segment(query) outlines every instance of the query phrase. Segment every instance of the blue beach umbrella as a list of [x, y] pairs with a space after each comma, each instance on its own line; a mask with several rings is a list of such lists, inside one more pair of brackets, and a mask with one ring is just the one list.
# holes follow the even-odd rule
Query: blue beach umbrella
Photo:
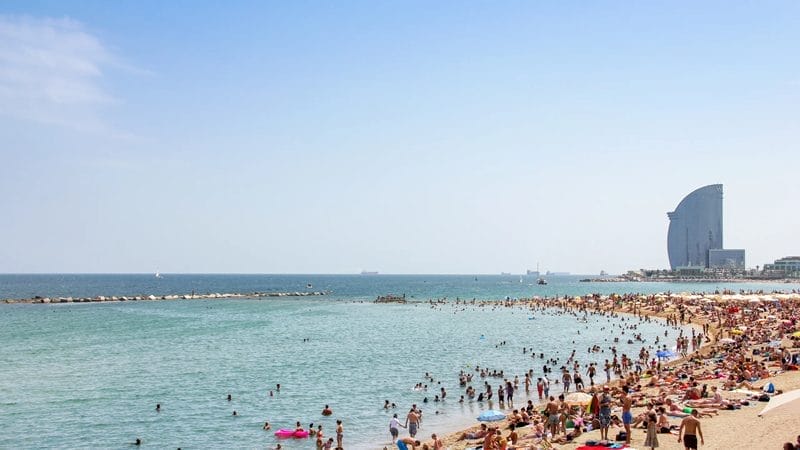
[[478, 416], [477, 420], [482, 421], [497, 421], [505, 419], [506, 415], [502, 412], [497, 410], [488, 410], [483, 412]]
[[667, 350], [656, 351], [656, 356], [659, 358], [667, 358], [675, 356], [675, 355], [676, 354], [671, 351]]

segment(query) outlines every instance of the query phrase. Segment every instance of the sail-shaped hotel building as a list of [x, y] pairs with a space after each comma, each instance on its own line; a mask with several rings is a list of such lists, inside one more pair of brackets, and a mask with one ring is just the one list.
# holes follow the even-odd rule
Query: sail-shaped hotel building
[[687, 195], [678, 205], [674, 211], [667, 214], [670, 220], [668, 235], [668, 256], [672, 270], [688, 267], [712, 268], [719, 267], [744, 268], [744, 250], [723, 250], [723, 184], [714, 184], [699, 188]]

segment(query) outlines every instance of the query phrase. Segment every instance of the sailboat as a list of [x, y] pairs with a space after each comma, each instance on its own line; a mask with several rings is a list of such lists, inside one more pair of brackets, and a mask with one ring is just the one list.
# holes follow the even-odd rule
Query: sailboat
[[159, 271], [157, 269], [155, 273], [155, 278], [163, 278]]

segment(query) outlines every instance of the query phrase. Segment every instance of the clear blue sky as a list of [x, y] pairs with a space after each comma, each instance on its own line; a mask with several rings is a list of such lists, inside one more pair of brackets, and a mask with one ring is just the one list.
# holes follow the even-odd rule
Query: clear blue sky
[[351, 273], [364, 269], [392, 273], [475, 273], [522, 272], [527, 268], [584, 273], [667, 267], [667, 215], [685, 194], [705, 184], [725, 185], [725, 247], [747, 249], [748, 267], [799, 253], [800, 197], [800, 4], [796, 2], [547, 2], [431, 1], [411, 2], [287, 2], [5, 1], [0, 14], [0, 272], [184, 272]]

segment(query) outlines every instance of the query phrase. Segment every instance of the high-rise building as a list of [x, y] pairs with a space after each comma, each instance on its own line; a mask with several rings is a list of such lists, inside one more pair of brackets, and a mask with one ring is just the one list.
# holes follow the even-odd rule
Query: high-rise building
[[685, 267], [709, 267], [709, 249], [723, 249], [723, 216], [722, 211], [723, 187], [720, 183], [702, 187], [692, 192], [681, 201], [673, 212], [667, 213], [670, 220], [668, 235], [668, 255], [672, 270]]

